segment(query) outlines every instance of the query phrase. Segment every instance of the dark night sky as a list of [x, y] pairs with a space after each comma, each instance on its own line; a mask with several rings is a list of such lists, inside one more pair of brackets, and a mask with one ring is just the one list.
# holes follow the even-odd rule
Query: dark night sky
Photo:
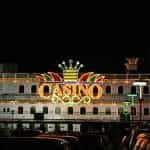
[[[57, 66], [57, 64], [62, 62], [62, 60], [67, 60], [71, 58], [75, 60], [81, 60], [79, 61], [85, 65], [83, 71], [107, 72], [111, 73], [116, 72], [120, 73], [124, 72], [124, 68], [123, 64], [126, 57], [137, 56], [141, 58], [142, 65], [141, 70], [145, 72], [150, 72], [148, 65], [150, 65], [150, 52], [148, 56], [149, 48], [142, 48], [145, 46], [138, 45], [138, 43], [135, 44], [136, 33], [133, 33], [133, 36], [127, 33], [131, 32], [121, 26], [121, 19], [119, 25], [111, 20], [111, 18], [102, 17], [99, 19], [91, 17], [91, 18], [79, 15], [81, 17], [62, 15], [52, 15], [48, 16], [40, 14], [25, 14], [18, 15], [19, 13], [14, 14], [12, 13], [5, 14], [3, 18], [1, 18], [1, 28], [0, 55], [0, 62], [14, 62], [18, 64], [20, 72], [46, 72], [50, 70], [53, 71], [60, 71]], [[124, 21], [122, 24], [126, 26]], [[131, 46], [128, 42], [133, 44]]]
[[[53, 44], [53, 46], [49, 46], [49, 42], [48, 41], [47, 45], [42, 47], [41, 45], [38, 47], [38, 43], [34, 43], [37, 44], [37, 45], [35, 45], [32, 50], [31, 48], [27, 49], [27, 43], [25, 47], [23, 47], [21, 43], [19, 49], [15, 44], [11, 47], [17, 47], [16, 51], [13, 50], [9, 52], [4, 51], [6, 52], [1, 53], [0, 60], [2, 62], [14, 62], [18, 64], [19, 66], [19, 71], [22, 72], [37, 72], [58, 71], [62, 71], [56, 66], [64, 60], [66, 61], [71, 58], [72, 59], [76, 61], [77, 60], [84, 64], [85, 67], [81, 70], [86, 71], [92, 71], [104, 73], [106, 72], [111, 73], [121, 73], [125, 72], [124, 67], [125, 58], [127, 57], [134, 56], [140, 57], [141, 61], [140, 71], [149, 72], [148, 64], [150, 64], [149, 60], [150, 54], [148, 57], [148, 52], [150, 49], [146, 48], [135, 48], [113, 47], [94, 47], [88, 46], [88, 42], [84, 48], [81, 44], [76, 43], [76, 45], [70, 44], [69, 47], [67, 43], [58, 47], [57, 44], [55, 48]], [[33, 45], [29, 44], [29, 46], [33, 46], [34, 44]]]

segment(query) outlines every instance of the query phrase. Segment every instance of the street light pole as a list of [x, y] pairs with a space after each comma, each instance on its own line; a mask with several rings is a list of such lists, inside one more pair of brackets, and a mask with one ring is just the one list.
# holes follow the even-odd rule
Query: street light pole
[[140, 122], [142, 119], [142, 105], [143, 101], [142, 96], [142, 90], [143, 86], [146, 86], [148, 84], [146, 82], [138, 81], [139, 82], [135, 82], [134, 81], [133, 86], [135, 86], [139, 87], [139, 114], [140, 112], [139, 117]]
[[11, 110], [12, 118], [12, 128], [13, 130], [14, 118], [14, 110]]

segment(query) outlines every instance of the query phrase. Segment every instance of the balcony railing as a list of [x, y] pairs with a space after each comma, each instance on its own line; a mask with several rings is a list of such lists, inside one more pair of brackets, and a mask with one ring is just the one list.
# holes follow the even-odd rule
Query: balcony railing
[[[103, 75], [107, 78], [105, 79], [150, 79], [150, 74], [100, 74]], [[35, 78], [37, 74], [38, 75], [42, 73], [40, 73], [0, 73], [0, 78]], [[62, 75], [62, 73], [58, 73], [61, 75]]]
[[[40, 100], [44, 98], [41, 97], [37, 94], [0, 94], [0, 100]], [[95, 99], [91, 100], [95, 103], [102, 101], [106, 101], [106, 102], [108, 101], [113, 101], [111, 102], [116, 101], [122, 102], [128, 100], [128, 96], [126, 95], [104, 95], [98, 100], [93, 100]], [[143, 99], [146, 101], [149, 101], [150, 100], [150, 96], [149, 94], [147, 95], [143, 95]], [[137, 97], [135, 101], [136, 102], [137, 102], [139, 98]]]
[[0, 97], [0, 99], [5, 100], [17, 100], [17, 99], [21, 100], [25, 99], [32, 100], [36, 100], [40, 99], [39, 95], [37, 94], [1, 94]]
[[[68, 113], [54, 114], [44, 114], [44, 120], [118, 120], [120, 119], [118, 113], [116, 112], [112, 112], [111, 114], [107, 115], [103, 112], [99, 112], [99, 113], [94, 115], [92, 112], [87, 112], [87, 113], [83, 115], [82, 113], [82, 115], [78, 112], [74, 112], [74, 114], [70, 115]], [[20, 114], [14, 113], [15, 114], [7, 113], [2, 113], [1, 111], [0, 116], [0, 121], [5, 120], [15, 121], [16, 120], [37, 120], [35, 119], [34, 119], [34, 115], [29, 113]]]

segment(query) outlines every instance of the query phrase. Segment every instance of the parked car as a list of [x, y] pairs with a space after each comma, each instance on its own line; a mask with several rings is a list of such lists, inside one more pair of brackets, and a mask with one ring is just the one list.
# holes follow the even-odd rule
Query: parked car
[[112, 148], [112, 144], [110, 140], [107, 135], [103, 134], [100, 135], [99, 133], [99, 135], [95, 134], [82, 134], [84, 135], [79, 135], [78, 137], [81, 144], [81, 149], [84, 150], [111, 150]]
[[69, 146], [70, 150], [83, 150], [81, 148], [81, 144], [78, 137], [69, 135], [62, 134], [56, 133], [58, 134], [47, 134], [43, 133], [45, 134], [41, 134], [36, 137], [40, 137], [40, 138], [44, 137], [59, 138], [66, 140], [69, 142]]
[[11, 136], [20, 137], [29, 137], [36, 136], [42, 133], [42, 131], [41, 130], [33, 129], [17, 129], [13, 131], [12, 130]]
[[40, 150], [44, 149], [55, 150], [55, 149], [60, 150], [70, 150], [69, 147], [69, 142], [63, 139], [59, 138], [44, 137], [40, 138], [42, 137], [0, 137], [0, 142], [1, 150], [11, 150], [9, 149], [16, 150], [23, 150], [38, 149], [42, 149]]

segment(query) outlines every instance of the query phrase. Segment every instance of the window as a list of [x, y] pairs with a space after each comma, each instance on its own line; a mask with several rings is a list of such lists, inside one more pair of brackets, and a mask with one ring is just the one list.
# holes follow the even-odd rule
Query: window
[[46, 106], [43, 107], [43, 112], [44, 114], [48, 114], [48, 107]]
[[86, 108], [85, 107], [81, 107], [80, 110], [80, 114], [82, 115], [86, 114]]
[[55, 110], [55, 114], [61, 114], [61, 108], [60, 107], [56, 107]]
[[10, 108], [7, 108], [7, 112], [10, 112]]
[[133, 86], [131, 88], [131, 94], [136, 94], [136, 88], [137, 87]]
[[32, 85], [31, 88], [31, 93], [36, 93], [37, 92], [37, 88], [36, 85]]
[[7, 109], [3, 108], [3, 112], [6, 112], [6, 110]]
[[94, 87], [93, 90], [93, 95], [96, 96], [98, 95], [98, 91], [97, 87]]
[[123, 113], [123, 109], [124, 108], [120, 107], [118, 109], [118, 115], [121, 115]]
[[144, 115], [149, 115], [149, 108], [144, 108]]
[[136, 108], [135, 107], [131, 107], [131, 115], [136, 115]]
[[106, 115], [111, 115], [111, 108], [110, 107], [106, 107], [105, 112]]
[[46, 87], [45, 85], [43, 90], [45, 91], [43, 91], [45, 96], [48, 96], [49, 92], [49, 86], [46, 85]]
[[35, 114], [36, 112], [36, 108], [34, 106], [30, 108], [30, 114]]
[[98, 114], [98, 107], [93, 107], [93, 113], [94, 115]]
[[68, 107], [68, 114], [73, 114], [73, 107]]
[[23, 108], [24, 107], [20, 106], [18, 108], [18, 114], [23, 114]]
[[123, 94], [123, 86], [119, 86], [118, 89], [118, 94]]
[[20, 85], [19, 88], [19, 93], [24, 93], [24, 85]]
[[106, 86], [106, 92], [107, 94], [111, 94], [111, 87], [110, 86]]
[[149, 94], [149, 87], [148, 86], [144, 86], [143, 89], [143, 93], [145, 94]]

